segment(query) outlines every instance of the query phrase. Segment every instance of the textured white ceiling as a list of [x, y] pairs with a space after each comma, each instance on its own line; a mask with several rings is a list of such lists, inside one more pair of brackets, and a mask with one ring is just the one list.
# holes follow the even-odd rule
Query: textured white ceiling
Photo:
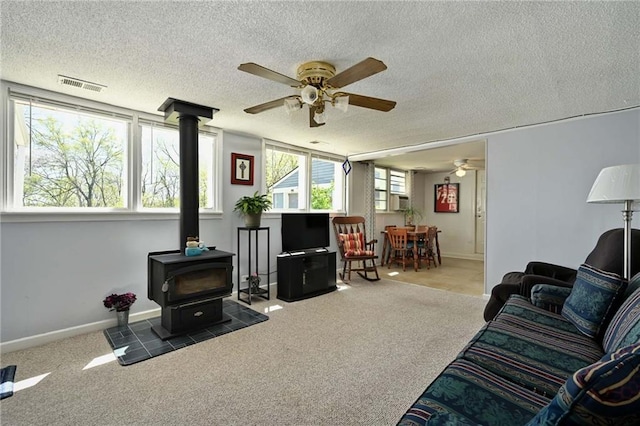
[[[61, 2], [1, 1], [2, 79], [154, 113], [168, 96], [221, 109], [210, 124], [221, 128], [346, 155], [425, 143], [640, 105], [640, 2], [409, 2], [303, 1], [97, 2], [81, 1]], [[236, 70], [239, 64], [252, 61], [293, 78], [298, 64], [311, 60], [330, 61], [339, 72], [369, 56], [382, 60], [389, 69], [345, 88], [349, 92], [398, 101], [395, 109], [387, 113], [354, 107], [345, 113], [330, 109], [326, 126], [309, 129], [307, 113], [286, 116], [283, 107], [252, 116], [243, 112], [245, 108], [295, 93], [295, 89]], [[109, 86], [102, 94], [57, 85], [58, 73]]]

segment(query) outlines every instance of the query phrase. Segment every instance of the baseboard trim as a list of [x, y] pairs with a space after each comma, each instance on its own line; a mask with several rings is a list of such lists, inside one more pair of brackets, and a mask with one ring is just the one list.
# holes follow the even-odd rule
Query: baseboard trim
[[470, 260], [476, 260], [483, 261], [484, 259], [484, 254], [461, 253], [446, 253], [442, 252], [441, 257], [446, 258], [452, 258]]
[[[72, 327], [18, 339], [6, 342], [0, 343], [0, 354], [7, 353], [30, 348], [42, 345], [66, 338], [84, 334], [91, 332], [100, 331], [117, 325], [117, 320], [114, 316], [114, 318]], [[133, 314], [130, 314], [130, 322], [133, 322], [160, 316], [160, 307], [154, 309]]]
[[[5, 342], [0, 342], [0, 354], [8, 353], [43, 345], [49, 343], [66, 338], [106, 329], [117, 325], [117, 320], [114, 315], [114, 318], [62, 329]], [[156, 317], [160, 316], [161, 310], [160, 307], [137, 313], [131, 313], [129, 318], [130, 322], [134, 322]], [[231, 296], [232, 300], [237, 301], [237, 291], [233, 291]], [[276, 283], [270, 283], [270, 287], [276, 285]], [[271, 291], [275, 290], [272, 287]]]

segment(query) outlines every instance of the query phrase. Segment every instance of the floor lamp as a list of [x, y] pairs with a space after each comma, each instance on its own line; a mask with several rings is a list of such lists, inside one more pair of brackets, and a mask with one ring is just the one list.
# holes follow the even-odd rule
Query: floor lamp
[[624, 228], [624, 261], [623, 278], [630, 279], [631, 271], [631, 223], [633, 211], [633, 203], [640, 200], [640, 164], [632, 164], [607, 167], [601, 170], [592, 187], [587, 200], [588, 203], [615, 203], [624, 204], [623, 212]]

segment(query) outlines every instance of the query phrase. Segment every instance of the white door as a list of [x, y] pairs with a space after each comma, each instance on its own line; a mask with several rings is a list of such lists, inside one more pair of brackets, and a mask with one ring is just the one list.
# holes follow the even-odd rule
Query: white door
[[475, 252], [479, 254], [484, 254], [485, 236], [485, 214], [486, 192], [486, 170], [478, 170], [476, 174], [476, 220], [476, 225]]

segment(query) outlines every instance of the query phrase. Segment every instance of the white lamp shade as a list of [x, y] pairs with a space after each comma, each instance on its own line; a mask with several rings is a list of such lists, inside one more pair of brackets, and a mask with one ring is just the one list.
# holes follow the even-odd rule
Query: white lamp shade
[[286, 109], [287, 114], [290, 114], [302, 108], [302, 105], [298, 99], [299, 98], [288, 98], [284, 100], [285, 111]]
[[348, 108], [349, 102], [349, 96], [340, 96], [336, 98], [335, 97], [334, 107], [343, 112], [346, 112]]
[[458, 168], [455, 173], [457, 177], [462, 177], [466, 175], [466, 171], [464, 169], [460, 168]]
[[314, 121], [318, 124], [322, 124], [326, 123], [326, 114], [324, 111], [320, 113], [316, 112], [314, 115]]
[[628, 164], [609, 167], [602, 169], [596, 179], [587, 198], [587, 202], [592, 203], [622, 203], [626, 201], [640, 201], [640, 164]]
[[301, 92], [302, 101], [310, 105], [314, 104], [318, 97], [318, 92], [317, 90], [314, 86], [308, 85], [303, 88]]

